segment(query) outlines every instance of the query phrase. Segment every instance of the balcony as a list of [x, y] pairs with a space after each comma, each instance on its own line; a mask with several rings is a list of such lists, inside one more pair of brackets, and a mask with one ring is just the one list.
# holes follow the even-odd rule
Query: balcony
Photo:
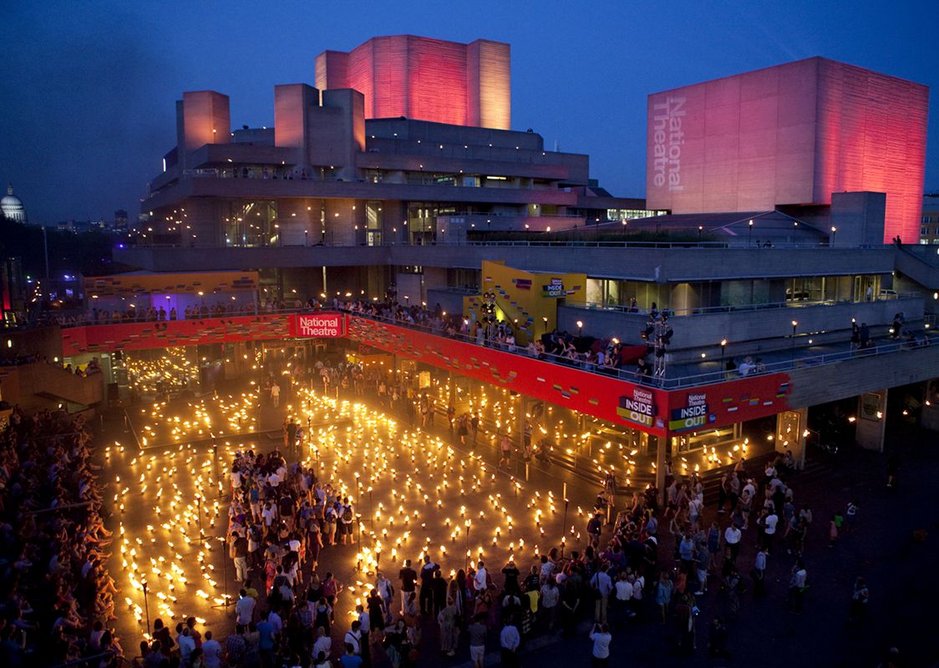
[[[678, 363], [695, 361], [702, 352], [711, 354], [723, 339], [732, 342], [733, 355], [758, 354], [791, 347], [794, 320], [798, 345], [848, 342], [852, 320], [870, 325], [872, 337], [887, 336], [896, 313], [903, 312], [909, 328], [923, 329], [924, 298], [917, 295], [904, 295], [893, 298], [879, 298], [871, 302], [830, 301], [814, 302], [790, 301], [785, 302], [715, 307], [668, 311], [674, 333], [670, 349], [671, 359]], [[571, 332], [578, 331], [577, 322], [582, 322], [584, 334], [607, 338], [615, 336], [626, 341], [637, 341], [648, 320], [646, 312], [629, 312], [627, 307], [586, 304], [558, 306], [559, 328]]]

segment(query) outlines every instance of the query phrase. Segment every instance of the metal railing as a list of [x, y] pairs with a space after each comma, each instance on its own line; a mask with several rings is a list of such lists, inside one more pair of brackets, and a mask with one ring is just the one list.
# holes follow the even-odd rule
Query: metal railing
[[[506, 353], [575, 368], [590, 373], [611, 377], [638, 384], [665, 389], [676, 389], [717, 383], [744, 377], [735, 372], [728, 372], [723, 369], [711, 372], [652, 377], [625, 369], [605, 366], [601, 367], [581, 361], [547, 353], [532, 355], [524, 347], [512, 346], [503, 343], [489, 341], [482, 346]], [[898, 342], [883, 343], [862, 349], [835, 352], [809, 356], [797, 356], [795, 350], [791, 359], [768, 363], [758, 372], [749, 372], [748, 376], [787, 371], [798, 368], [827, 365], [858, 358], [890, 354], [929, 346], [931, 336], [928, 331], [922, 343]], [[426, 326], [377, 315], [348, 310], [351, 315], [458, 340], [475, 345], [479, 345], [477, 338], [458, 332], [448, 334], [440, 328]]]
[[[581, 360], [545, 352], [533, 354], [525, 347], [497, 341], [484, 341], [481, 345], [478, 338], [461, 332], [448, 332], [445, 325], [430, 326], [357, 310], [340, 308], [312, 309], [306, 306], [298, 308], [258, 311], [252, 314], [232, 314], [206, 317], [255, 317], [265, 315], [286, 315], [299, 313], [339, 311], [357, 317], [456, 340], [510, 354], [577, 369], [589, 373], [620, 379], [628, 382], [666, 389], [674, 389], [716, 383], [742, 377], [735, 372], [728, 372], [722, 369], [711, 372], [680, 374], [681, 369], [671, 368], [665, 377], [653, 377], [630, 370], [609, 366], [601, 366]], [[809, 356], [796, 355], [798, 349], [793, 348], [791, 359], [766, 363], [759, 373], [771, 373], [813, 366], [827, 365], [862, 357], [877, 356], [912, 350], [930, 345], [931, 333], [927, 328], [924, 339], [914, 342], [904, 341], [883, 343], [862, 349], [833, 352]], [[122, 324], [118, 323], [97, 323], [102, 324]], [[757, 375], [753, 372], [747, 375]]]
[[839, 362], [861, 358], [878, 356], [929, 347], [931, 335], [927, 333], [922, 342], [911, 342], [905, 341], [876, 344], [869, 347], [809, 356], [794, 356], [788, 360], [777, 361], [764, 364], [760, 372], [753, 371], [743, 376], [734, 371], [721, 370], [697, 374], [692, 374], [665, 379], [661, 387], [668, 389], [677, 389], [685, 387], [711, 384], [739, 378], [772, 373], [790, 371], [794, 369], [829, 365]]
[[[781, 302], [771, 302], [712, 306], [674, 309], [669, 307], [663, 307], [659, 312], [664, 313], [670, 317], [679, 316], [693, 316], [737, 312], [745, 312], [770, 309], [793, 308], [802, 308], [814, 306], [832, 306], [846, 304], [855, 304], [859, 305], [868, 304], [878, 301], [894, 301], [906, 299], [916, 299], [921, 297], [914, 293], [893, 293], [874, 296], [871, 301], [845, 299], [841, 300], [829, 299], [818, 300], [806, 299], [794, 299]], [[568, 303], [564, 306], [589, 310], [620, 312], [637, 315], [649, 314], [648, 309], [632, 308], [628, 305], [620, 304], [606, 304], [588, 301], [579, 303]]]

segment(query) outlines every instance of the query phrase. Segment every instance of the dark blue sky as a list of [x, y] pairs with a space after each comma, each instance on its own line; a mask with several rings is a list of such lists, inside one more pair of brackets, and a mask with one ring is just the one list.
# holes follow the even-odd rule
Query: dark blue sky
[[[174, 103], [183, 91], [210, 88], [230, 95], [233, 127], [272, 125], [274, 84], [313, 81], [314, 57], [325, 48], [347, 50], [375, 35], [408, 33], [466, 42], [482, 37], [512, 44], [512, 128], [542, 133], [547, 147], [591, 155], [591, 174], [617, 196], [643, 196], [645, 179], [645, 101], [651, 92], [817, 55], [828, 57], [939, 88], [939, 57], [934, 36], [939, 10], [935, 0], [864, 1], [792, 0], [778, 3], [622, 0], [609, 2], [567, 1], [382, 2], [311, 0], [304, 2], [205, 2], [49, 1], [9, 0], [0, 13], [0, 183], [12, 182], [35, 222], [50, 223], [71, 218], [111, 218], [115, 209], [125, 208], [134, 216], [147, 181], [159, 171], [162, 154], [175, 143]], [[939, 116], [934, 109], [930, 119], [926, 174], [926, 189], [939, 192]]]

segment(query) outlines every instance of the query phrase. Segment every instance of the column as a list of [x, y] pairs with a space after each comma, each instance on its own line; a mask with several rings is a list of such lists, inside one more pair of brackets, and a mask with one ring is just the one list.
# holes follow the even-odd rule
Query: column
[[878, 391], [864, 393], [859, 398], [858, 418], [856, 422], [856, 441], [860, 447], [882, 453], [884, 449], [884, 440], [886, 420], [887, 388]]
[[657, 491], [657, 501], [660, 508], [664, 508], [665, 502], [665, 481], [666, 455], [671, 441], [669, 432], [666, 430], [665, 436], [651, 435], [648, 437], [656, 439], [656, 457], [655, 484]]
[[781, 412], [777, 414], [776, 431], [774, 442], [775, 451], [781, 453], [791, 450], [797, 469], [804, 468], [806, 452], [806, 440], [804, 435], [807, 425], [807, 408], [800, 408]]

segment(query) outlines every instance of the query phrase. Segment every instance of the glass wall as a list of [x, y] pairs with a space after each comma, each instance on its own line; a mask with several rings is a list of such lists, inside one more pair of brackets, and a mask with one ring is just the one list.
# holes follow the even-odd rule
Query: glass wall
[[677, 315], [687, 315], [723, 307], [743, 308], [754, 305], [793, 303], [856, 302], [875, 299], [879, 293], [881, 281], [879, 275], [857, 275], [849, 276], [805, 277], [786, 279], [765, 279], [691, 282], [662, 285], [657, 283], [596, 278], [587, 278], [585, 301], [592, 307], [629, 307], [635, 298], [638, 310], [647, 312], [654, 302], [658, 309], [670, 309]]
[[223, 218], [223, 226], [226, 246], [245, 246], [249, 247], [277, 245], [279, 238], [278, 230], [275, 221], [277, 217], [277, 203], [273, 200], [260, 200], [254, 201], [242, 200], [228, 201], [227, 211]]

